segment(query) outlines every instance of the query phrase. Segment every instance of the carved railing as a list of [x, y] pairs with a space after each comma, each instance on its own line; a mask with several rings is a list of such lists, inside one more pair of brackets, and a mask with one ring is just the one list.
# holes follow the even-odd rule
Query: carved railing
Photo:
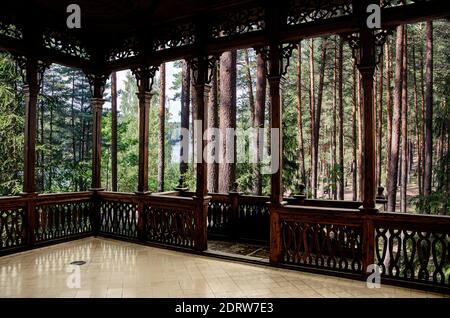
[[450, 217], [441, 216], [419, 215], [392, 213], [380, 213], [373, 217], [373, 223], [375, 231], [375, 262], [382, 267], [382, 277], [387, 280], [408, 282], [421, 285], [429, 285], [443, 287], [450, 290]]
[[363, 254], [362, 242], [363, 236], [363, 221], [357, 211], [349, 209], [345, 210], [325, 208], [292, 206], [271, 207], [271, 262], [288, 264], [322, 270], [345, 272], [352, 274], [362, 274]]
[[92, 203], [92, 192], [81, 192], [79, 193], [68, 193], [37, 195], [28, 195], [17, 197], [8, 197], [0, 198], [0, 254], [6, 254], [30, 248], [36, 245], [47, 244], [51, 242], [72, 239], [92, 234], [92, 221], [91, 217]]
[[44, 242], [52, 240], [87, 234], [92, 233], [92, 222], [91, 218], [92, 200], [92, 192], [81, 192], [79, 193], [57, 194], [40, 195], [34, 200], [35, 238], [36, 243]]
[[122, 193], [114, 193], [100, 192], [99, 212], [100, 216], [99, 233], [108, 234], [132, 238], [138, 238], [138, 225], [139, 217], [137, 200], [135, 198], [132, 194]]
[[293, 266], [316, 271], [336, 272], [340, 275], [358, 276], [364, 278], [372, 272], [368, 266], [379, 265], [381, 269], [381, 281], [403, 285], [426, 286], [450, 292], [450, 217], [392, 213], [384, 212], [369, 214], [353, 209], [341, 209], [286, 205], [270, 206], [271, 220], [270, 259], [272, 263]]
[[[203, 203], [191, 197], [182, 197], [176, 192], [170, 192], [148, 195], [143, 195], [128, 193], [99, 192], [99, 229], [99, 233], [114, 236], [125, 237], [138, 240], [187, 248], [202, 250], [206, 248], [206, 237], [202, 237], [203, 229], [206, 225], [206, 207], [208, 202]], [[203, 216], [198, 207], [205, 204]]]
[[[268, 244], [270, 236], [270, 213], [267, 204], [270, 199], [268, 196], [244, 195], [239, 192], [231, 192], [227, 194], [210, 193], [211, 198], [208, 208], [208, 234], [213, 238], [221, 238], [238, 239]], [[312, 207], [352, 209], [357, 209], [363, 204], [359, 201], [347, 201], [306, 199], [305, 196], [300, 195], [285, 199], [288, 204]], [[180, 192], [179, 195], [192, 196], [193, 192]], [[385, 202], [380, 198], [377, 202], [382, 205]]]
[[20, 197], [6, 197], [4, 198], [0, 198], [0, 252], [12, 251], [19, 248], [26, 246], [27, 242], [26, 223], [27, 225], [27, 203]]

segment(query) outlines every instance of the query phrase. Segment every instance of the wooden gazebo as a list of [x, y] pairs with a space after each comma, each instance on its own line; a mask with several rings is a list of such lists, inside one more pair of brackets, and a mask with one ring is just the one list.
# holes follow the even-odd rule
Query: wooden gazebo
[[[92, 235], [102, 235], [136, 241], [167, 245], [201, 252], [206, 250], [208, 231], [213, 234], [233, 225], [249, 211], [267, 221], [267, 241], [270, 233], [270, 260], [273, 265], [282, 265], [360, 278], [366, 277], [366, 270], [371, 263], [383, 266], [383, 278], [393, 283], [404, 283], [450, 290], [450, 274], [442, 272], [450, 266], [450, 218], [407, 214], [381, 213], [376, 209], [375, 132], [373, 96], [373, 77], [380, 49], [387, 35], [398, 25], [450, 16], [450, 2], [446, 0], [328, 0], [228, 0], [118, 0], [76, 1], [81, 9], [81, 28], [69, 29], [66, 24], [68, 0], [3, 0], [0, 15], [0, 48], [13, 54], [22, 70], [26, 97], [24, 183], [22, 196], [0, 198], [0, 254], [11, 253], [60, 241]], [[151, 87], [157, 66], [171, 60], [186, 59], [193, 70], [197, 119], [203, 119], [202, 132], [206, 131], [210, 72], [220, 54], [229, 50], [252, 47], [268, 61], [267, 75], [269, 86], [271, 128], [281, 128], [280, 80], [287, 70], [289, 57], [300, 39], [339, 33], [351, 46], [361, 78], [361, 111], [363, 115], [362, 202], [315, 201], [299, 197], [285, 201], [282, 191], [281, 168], [271, 176], [271, 198], [247, 196], [235, 192], [228, 194], [209, 194], [207, 190], [207, 163], [196, 163], [196, 192], [183, 190], [162, 194], [148, 194], [148, 142]], [[41, 195], [36, 193], [35, 174], [35, 147], [37, 98], [45, 69], [51, 62], [82, 69], [89, 79], [92, 94], [93, 138], [92, 183], [90, 192]], [[100, 173], [102, 110], [105, 83], [111, 72], [130, 68], [137, 78], [139, 107], [139, 182], [135, 193], [113, 193], [102, 190]], [[381, 6], [381, 29], [370, 29], [367, 25], [367, 6], [375, 2]], [[281, 164], [282, 151], [273, 152]], [[205, 147], [206, 140], [198, 141], [198, 147]], [[282, 146], [282, 133], [277, 143]], [[412, 249], [401, 248], [411, 243]], [[386, 259], [390, 259], [390, 265], [384, 265]]]

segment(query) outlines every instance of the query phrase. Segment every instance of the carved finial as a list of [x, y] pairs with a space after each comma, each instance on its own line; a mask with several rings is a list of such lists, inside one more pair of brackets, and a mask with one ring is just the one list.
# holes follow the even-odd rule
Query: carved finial
[[380, 186], [377, 189], [377, 198], [382, 198], [382, 199], [386, 198], [384, 196], [384, 187]]
[[230, 188], [230, 192], [237, 192], [238, 190], [239, 184], [236, 182], [234, 182]]
[[298, 185], [299, 193], [300, 195], [304, 195], [305, 193], [305, 188], [306, 188], [305, 184], [301, 183]]

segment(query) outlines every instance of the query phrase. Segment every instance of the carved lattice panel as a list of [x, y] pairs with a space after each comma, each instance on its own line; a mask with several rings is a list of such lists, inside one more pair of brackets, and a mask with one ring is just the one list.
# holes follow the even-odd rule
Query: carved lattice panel
[[218, 18], [214, 19], [211, 23], [211, 34], [213, 38], [218, 38], [231, 36], [243, 34], [251, 32], [264, 30], [265, 26], [265, 21], [264, 17], [265, 13], [264, 7], [260, 6], [261, 7], [254, 7], [243, 9], [243, 10], [227, 12]]
[[117, 48], [113, 49], [107, 54], [106, 59], [108, 61], [114, 61], [136, 56], [138, 55], [137, 51], [138, 45], [138, 43], [135, 38], [128, 38], [123, 41], [123, 43]]
[[178, 246], [192, 248], [196, 245], [194, 240], [196, 227], [195, 222], [195, 212], [192, 210], [185, 210], [170, 208], [156, 208], [149, 206], [145, 206], [145, 239], [149, 241]]
[[376, 261], [382, 268], [382, 276], [391, 278], [450, 287], [450, 229], [447, 233], [425, 232], [395, 228], [381, 228], [377, 227], [375, 233], [375, 257]]
[[10, 208], [0, 210], [0, 249], [15, 247], [20, 246], [25, 244], [25, 230], [24, 226], [25, 218], [25, 212], [23, 208], [19, 208], [9, 209]]
[[63, 53], [88, 60], [92, 57], [90, 55], [82, 44], [78, 39], [74, 37], [70, 37], [66, 35], [64, 36], [56, 32], [51, 30], [47, 30], [43, 36], [44, 47]]
[[351, 15], [353, 11], [351, 0], [291, 0], [286, 8], [290, 8], [286, 13], [286, 23], [289, 25], [296, 25], [339, 17], [344, 16]]
[[60, 238], [83, 233], [87, 233], [92, 230], [90, 217], [92, 205], [90, 201], [85, 201], [81, 202], [77, 202], [45, 205], [35, 207], [36, 219], [35, 236], [37, 242]]
[[128, 237], [137, 238], [138, 209], [136, 204], [127, 202], [113, 201], [102, 201], [100, 207], [100, 231], [106, 233]]
[[22, 39], [23, 37], [23, 33], [21, 29], [15, 25], [13, 24], [11, 24], [0, 22], [0, 35], [16, 39]]
[[183, 23], [165, 26], [160, 28], [158, 34], [156, 34], [153, 43], [153, 50], [158, 51], [189, 45], [194, 43], [195, 39], [195, 27], [193, 23], [189, 22], [187, 23]]
[[211, 233], [223, 234], [227, 234], [227, 231], [231, 230], [229, 222], [230, 222], [230, 203], [210, 200], [208, 207], [208, 232]]
[[281, 254], [281, 261], [285, 263], [337, 270], [360, 273], [362, 270], [362, 229], [359, 227], [353, 227], [341, 225], [312, 223], [281, 220], [281, 237], [282, 241]]

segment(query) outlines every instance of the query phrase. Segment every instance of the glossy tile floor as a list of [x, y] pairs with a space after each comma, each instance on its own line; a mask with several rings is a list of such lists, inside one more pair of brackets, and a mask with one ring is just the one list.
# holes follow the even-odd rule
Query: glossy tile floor
[[[88, 238], [0, 258], [0, 297], [181, 297], [445, 297], [442, 295], [384, 285], [379, 289], [370, 289], [362, 282], [300, 272], [232, 262], [118, 241], [98, 238]], [[68, 265], [79, 260], [87, 262], [81, 266]]]

